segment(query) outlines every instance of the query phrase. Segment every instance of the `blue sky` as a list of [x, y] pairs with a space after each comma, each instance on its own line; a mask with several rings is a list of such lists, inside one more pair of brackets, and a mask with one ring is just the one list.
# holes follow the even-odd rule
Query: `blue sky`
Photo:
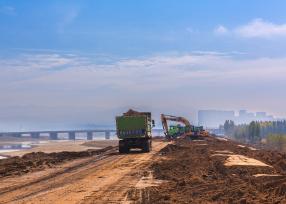
[[113, 116], [130, 107], [153, 111], [156, 116], [162, 112], [185, 115], [195, 122], [197, 109], [236, 109], [245, 108], [255, 111], [267, 111], [280, 117], [286, 116], [286, 110], [283, 110], [286, 98], [282, 95], [286, 73], [286, 26], [285, 1], [255, 0], [250, 1], [242, 0], [202, 0], [198, 1], [182, 0], [146, 0], [142, 1], [126, 0], [84, 0], [80, 1], [64, 0], [58, 1], [54, 0], [42, 1], [0, 0], [0, 92], [1, 96], [0, 107], [2, 124], [39, 124], [56, 123], [67, 124], [88, 123], [109, 124], [113, 122]]
[[230, 51], [237, 50], [247, 51], [253, 54], [267, 55], [278, 48], [273, 46], [272, 41], [265, 43], [268, 49], [262, 50], [255, 50], [252, 45], [259, 46], [259, 43], [248, 39], [222, 39], [212, 35], [213, 28], [221, 24], [230, 27], [234, 27], [245, 24], [256, 18], [260, 18], [278, 24], [283, 24], [286, 20], [285, 10], [286, 2], [282, 1], [256, 0], [250, 1], [235, 0], [231, 1], [224, 0], [218, 1], [207, 0], [193, 1], [182, 0], [179, 2], [174, 0], [138, 1], [93, 0], [73, 1], [34, 1], [4, 0], [0, 1], [1, 11], [0, 21], [1, 25], [1, 49], [23, 48], [32, 49], [51, 49], [71, 51], [104, 53], [125, 56], [135, 56], [172, 51], [186, 52], [200, 50]]

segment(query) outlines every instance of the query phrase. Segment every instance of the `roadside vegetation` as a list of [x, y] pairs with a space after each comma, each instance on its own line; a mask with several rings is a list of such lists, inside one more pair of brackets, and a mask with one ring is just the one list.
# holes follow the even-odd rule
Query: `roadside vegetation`
[[269, 148], [274, 149], [281, 151], [286, 151], [286, 120], [280, 121], [272, 121], [264, 122], [254, 121], [249, 124], [236, 125], [233, 121], [227, 120], [221, 128], [225, 130], [224, 131], [227, 136], [231, 137], [240, 142], [255, 144], [262, 144]]
[[284, 134], [271, 134], [267, 136], [266, 141], [267, 146], [273, 149], [275, 149], [279, 151], [286, 151], [286, 134], [282, 135]]

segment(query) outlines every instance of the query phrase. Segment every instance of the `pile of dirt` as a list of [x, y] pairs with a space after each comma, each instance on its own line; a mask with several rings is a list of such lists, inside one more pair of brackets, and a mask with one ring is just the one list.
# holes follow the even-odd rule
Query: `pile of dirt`
[[[167, 146], [161, 150], [162, 160], [153, 164], [151, 169], [154, 173], [154, 178], [166, 181], [157, 186], [144, 189], [144, 194], [148, 194], [148, 200], [143, 199], [138, 203], [286, 203], [286, 155], [278, 152], [265, 150], [255, 150], [246, 146], [242, 146], [235, 142], [220, 140], [211, 137], [201, 141], [195, 141], [179, 140], [173, 144]], [[237, 163], [226, 163], [230, 158], [242, 159]], [[235, 159], [231, 162], [237, 161]]]
[[180, 148], [180, 150], [184, 149], [184, 147], [172, 144], [168, 144], [167, 146], [160, 150], [160, 154], [162, 155], [166, 155], [179, 150]]
[[139, 112], [132, 109], [130, 109], [125, 113], [122, 114], [125, 116], [135, 116], [146, 115], [146, 112]]
[[0, 178], [13, 175], [21, 175], [30, 172], [45, 169], [64, 162], [76, 159], [81, 158], [87, 157], [95, 155], [99, 155], [105, 152], [114, 148], [114, 147], [110, 146], [105, 148], [97, 150], [91, 150], [76, 152], [70, 152], [66, 151], [54, 153], [34, 152], [26, 154], [21, 157], [13, 157], [6, 159], [0, 160]]

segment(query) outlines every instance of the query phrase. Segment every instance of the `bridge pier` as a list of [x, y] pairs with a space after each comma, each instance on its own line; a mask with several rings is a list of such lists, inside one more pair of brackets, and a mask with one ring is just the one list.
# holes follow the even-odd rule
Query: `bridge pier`
[[31, 137], [35, 139], [39, 139], [40, 137], [40, 133], [31, 133]]
[[76, 136], [75, 138], [75, 132], [70, 132], [68, 133], [69, 135], [69, 140], [75, 140]]
[[110, 137], [110, 131], [105, 131], [105, 139], [108, 139], [109, 141]]
[[88, 133], [87, 131], [87, 140], [92, 140], [93, 138], [93, 132], [89, 131]]
[[53, 140], [58, 140], [58, 133], [56, 132], [51, 132], [50, 135], [50, 139]]

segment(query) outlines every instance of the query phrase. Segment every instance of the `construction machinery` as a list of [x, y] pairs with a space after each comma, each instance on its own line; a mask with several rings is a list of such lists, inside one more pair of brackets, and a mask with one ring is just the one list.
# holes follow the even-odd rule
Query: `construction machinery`
[[[184, 117], [180, 117], [169, 115], [161, 114], [161, 119], [164, 132], [165, 135], [167, 139], [174, 139], [180, 136], [184, 136], [190, 134], [191, 134], [191, 130], [192, 126], [189, 121], [185, 118]], [[171, 121], [183, 124], [185, 126], [181, 126], [180, 124], [168, 126], [168, 121]]]
[[117, 116], [116, 119], [116, 127], [117, 135], [120, 140], [119, 141], [119, 152], [122, 153], [127, 153], [132, 148], [139, 148], [143, 150], [143, 152], [148, 152], [151, 150], [152, 146], [152, 140], [151, 142], [152, 136], [151, 130], [155, 125], [154, 120], [151, 119], [151, 112], [138, 112], [130, 109], [129, 111], [125, 113], [121, 116]]
[[209, 136], [209, 132], [204, 129], [203, 126], [193, 126], [193, 132], [195, 136], [201, 137], [205, 137]]
[[[193, 126], [187, 119], [183, 117], [179, 117], [170, 115], [161, 114], [161, 119], [164, 132], [165, 135], [167, 139], [175, 139], [178, 137], [184, 137], [197, 138], [203, 136], [203, 137], [208, 136], [208, 132], [203, 129], [203, 126]], [[168, 125], [168, 121], [171, 121], [179, 123], [175, 125]], [[184, 126], [180, 125], [183, 124]]]

